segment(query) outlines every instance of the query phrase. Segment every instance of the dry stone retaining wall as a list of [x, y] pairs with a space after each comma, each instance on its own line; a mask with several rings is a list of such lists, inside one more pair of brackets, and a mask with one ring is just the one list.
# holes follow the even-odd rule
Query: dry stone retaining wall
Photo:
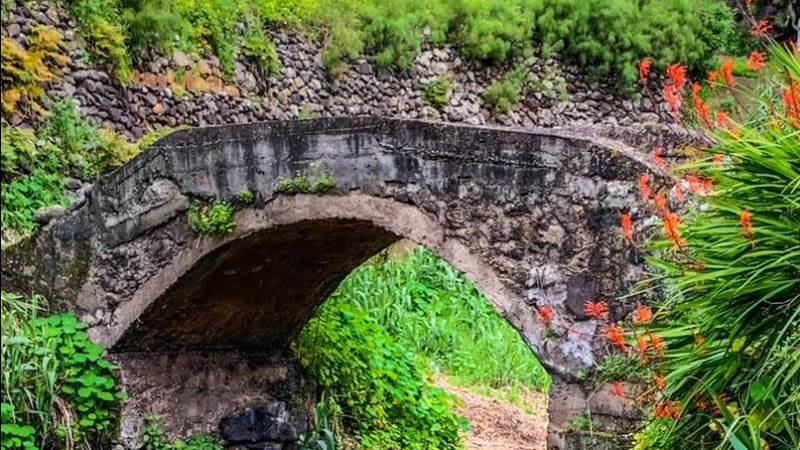
[[[512, 67], [486, 66], [462, 60], [452, 45], [425, 46], [409, 70], [380, 70], [367, 58], [357, 59], [345, 73], [332, 80], [322, 65], [320, 46], [298, 32], [270, 30], [282, 67], [280, 75], [266, 77], [246, 62], [237, 62], [232, 80], [224, 80], [216, 57], [189, 55], [178, 52], [171, 57], [155, 57], [139, 63], [128, 86], [123, 86], [91, 61], [76, 32], [76, 23], [62, 7], [49, 1], [10, 4], [3, 16], [2, 34], [25, 45], [32, 26], [40, 24], [54, 26], [64, 35], [71, 59], [62, 79], [52, 84], [48, 91], [51, 97], [73, 97], [85, 114], [132, 138], [137, 138], [150, 128], [252, 122], [262, 120], [367, 115], [426, 119], [477, 124], [494, 123], [508, 126], [539, 127], [588, 124], [627, 125], [658, 122], [663, 105], [653, 105], [648, 95], [634, 100], [618, 93], [612, 80], [589, 80], [585, 69], [535, 57], [528, 58], [523, 63], [529, 70], [520, 102], [506, 114], [496, 114], [482, 99], [483, 91]], [[439, 110], [423, 105], [421, 85], [445, 74], [450, 77], [454, 86], [447, 103]]]

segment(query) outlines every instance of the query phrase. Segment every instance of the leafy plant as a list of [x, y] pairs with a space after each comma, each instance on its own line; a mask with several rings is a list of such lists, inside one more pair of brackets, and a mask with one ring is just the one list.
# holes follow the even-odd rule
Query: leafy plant
[[235, 211], [232, 205], [226, 201], [215, 200], [209, 203], [196, 200], [192, 200], [187, 215], [188, 223], [193, 230], [201, 235], [224, 236], [231, 233], [236, 227], [234, 215]]
[[197, 434], [191, 436], [187, 439], [176, 439], [172, 441], [168, 441], [165, 437], [165, 430], [159, 416], [150, 414], [143, 417], [145, 422], [140, 432], [141, 441], [143, 445], [141, 450], [222, 450], [223, 448], [219, 438], [213, 436]]
[[706, 132], [714, 144], [705, 151], [697, 151], [698, 158], [680, 169], [696, 196], [678, 221], [676, 213], [664, 210], [666, 238], [652, 238], [646, 246], [654, 280], [666, 286], [653, 322], [645, 333], [662, 337], [662, 354], [649, 363], [654, 372], [663, 376], [652, 418], [640, 435], [641, 448], [676, 449], [794, 449], [800, 446], [800, 362], [796, 357], [800, 342], [800, 233], [800, 111], [796, 99], [800, 98], [800, 64], [795, 53], [785, 48], [773, 47], [771, 56], [775, 70], [764, 74], [757, 94], [740, 93], [743, 98], [752, 97], [760, 108], [736, 111], [739, 122], [718, 123]]
[[392, 340], [385, 330], [363, 313], [345, 304], [338, 304], [329, 300], [306, 326], [293, 345], [295, 353], [307, 373], [343, 410], [344, 428], [358, 439], [363, 448], [444, 449], [461, 448], [460, 438], [461, 422], [452, 409], [454, 398], [425, 382], [427, 375], [416, 358]]
[[69, 62], [69, 58], [64, 54], [66, 50], [60, 33], [52, 27], [46, 26], [36, 26], [31, 29], [28, 40], [29, 46], [25, 49], [13, 39], [4, 37], [0, 40], [1, 50], [0, 79], [2, 79], [2, 112], [4, 117], [14, 114], [27, 115], [31, 113], [40, 115], [45, 112], [41, 102], [45, 95], [44, 87], [47, 83], [57, 80], [60, 76], [60, 70]]
[[[323, 194], [333, 189], [336, 185], [336, 181], [332, 173], [324, 169], [321, 162], [315, 161], [309, 165], [309, 171], [298, 171], [293, 178], [279, 177], [276, 183], [276, 192], [284, 194], [295, 194], [308, 193]], [[309, 180], [309, 172], [313, 181]]]
[[237, 201], [241, 204], [245, 205], [252, 204], [255, 199], [253, 192], [248, 189], [243, 189], [245, 190], [240, 191], [237, 197]]
[[441, 75], [434, 80], [421, 85], [423, 94], [423, 103], [434, 108], [440, 108], [446, 104], [448, 99], [449, 94], [452, 89], [452, 84], [448, 76], [444, 75]]
[[491, 84], [483, 93], [483, 97], [485, 101], [496, 109], [499, 113], [506, 113], [515, 104], [520, 100], [520, 93], [525, 76], [524, 67], [520, 66], [507, 74], [500, 80]]
[[38, 316], [44, 304], [39, 297], [24, 298], [14, 294], [2, 292], [2, 304], [3, 448], [33, 448], [54, 445], [58, 447], [70, 447], [78, 443], [101, 444], [114, 433], [120, 402], [126, 398], [124, 391], [119, 390], [113, 377], [114, 366], [102, 357], [103, 349], [89, 340], [85, 332], [87, 326], [71, 314], [62, 314], [45, 317]]
[[336, 429], [341, 428], [341, 408], [332, 401], [330, 397], [324, 396], [321, 402], [316, 405], [314, 412], [314, 425], [313, 429], [302, 434], [299, 439], [300, 450], [337, 450]]

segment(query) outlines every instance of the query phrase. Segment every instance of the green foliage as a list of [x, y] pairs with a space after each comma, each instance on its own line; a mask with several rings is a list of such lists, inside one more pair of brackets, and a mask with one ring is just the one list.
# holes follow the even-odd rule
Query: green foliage
[[39, 129], [35, 132], [9, 126], [4, 122], [2, 126], [2, 228], [27, 233], [34, 229], [33, 217], [36, 210], [42, 207], [57, 204], [67, 205], [68, 200], [63, 181], [65, 177], [72, 176], [87, 180], [94, 180], [100, 175], [120, 166], [137, 154], [143, 146], [155, 140], [162, 131], [148, 133], [138, 145], [130, 143], [120, 135], [108, 130], [100, 129], [83, 118], [74, 102], [66, 99], [50, 106], [50, 114]]
[[515, 104], [519, 101], [521, 88], [525, 78], [526, 73], [524, 67], [519, 67], [505, 75], [502, 79], [490, 85], [483, 93], [483, 97], [485, 101], [496, 109], [499, 113], [506, 113]]
[[[519, 395], [520, 388], [547, 389], [549, 377], [514, 329], [496, 313], [489, 303], [463, 275], [426, 249], [420, 248], [401, 260], [393, 260], [384, 252], [356, 269], [340, 286], [301, 333], [292, 347], [308, 374], [326, 392], [327, 426], [335, 435], [353, 434], [365, 448], [454, 448], [460, 445], [457, 439], [459, 421], [451, 410], [452, 398], [427, 384], [428, 376], [426, 368], [445, 373], [459, 384], [478, 389], [507, 390], [510, 400]], [[324, 434], [319, 430], [308, 442], [311, 449]]]
[[0, 54], [2, 61], [0, 65], [0, 79], [2, 79], [2, 116], [40, 114], [44, 112], [40, 102], [45, 96], [44, 85], [60, 78], [60, 71], [69, 61], [61, 34], [54, 28], [47, 26], [33, 26], [28, 37], [28, 49], [23, 48], [16, 40], [4, 37], [0, 40], [2, 48]]
[[243, 46], [243, 53], [255, 63], [255, 67], [263, 73], [269, 75], [280, 75], [281, 64], [279, 59], [273, 42], [259, 29], [255, 29], [244, 37]]
[[441, 75], [432, 81], [421, 85], [423, 96], [423, 103], [434, 108], [440, 108], [446, 104], [448, 99], [449, 94], [452, 89], [452, 83], [447, 75]]
[[519, 385], [532, 389], [545, 390], [549, 387], [549, 377], [529, 348], [507, 321], [498, 315], [487, 299], [459, 272], [432, 252], [420, 246], [402, 260], [394, 261], [383, 255], [357, 269], [342, 283], [331, 299], [341, 299], [363, 311], [385, 328], [400, 344], [425, 360], [427, 366], [444, 373], [459, 384], [474, 385], [485, 385], [495, 388], [509, 388]]
[[191, 228], [196, 232], [202, 235], [219, 236], [225, 236], [235, 230], [236, 224], [234, 215], [235, 211], [232, 205], [226, 201], [215, 200], [210, 203], [192, 199], [187, 215], [188, 222]]
[[278, 178], [276, 184], [276, 192], [284, 194], [288, 194], [309, 193], [311, 188], [305, 171], [299, 171], [293, 178], [281, 177]]
[[141, 450], [222, 450], [223, 448], [219, 438], [213, 436], [196, 434], [186, 439], [176, 439], [173, 441], [168, 441], [165, 437], [165, 430], [158, 415], [144, 415], [145, 423], [141, 430], [140, 435], [142, 443]]
[[117, 78], [123, 81], [127, 80], [131, 72], [131, 63], [126, 44], [125, 28], [122, 19], [123, 15], [122, 8], [117, 0], [71, 0], [70, 5], [71, 16], [78, 22], [78, 30], [87, 42], [89, 51], [92, 57], [112, 71]]
[[240, 191], [237, 197], [237, 201], [241, 204], [245, 205], [252, 204], [255, 199], [253, 192], [248, 189], [243, 189], [245, 190]]
[[[57, 447], [71, 446], [77, 443], [99, 445], [114, 433], [120, 401], [126, 398], [125, 393], [117, 388], [113, 375], [115, 367], [102, 357], [103, 348], [89, 341], [85, 331], [87, 327], [72, 314], [62, 314], [39, 318], [42, 300], [38, 297], [26, 298], [3, 291], [2, 302], [3, 449], [40, 447], [53, 444]], [[6, 437], [9, 425], [12, 434]]]
[[131, 49], [156, 53], [170, 54], [177, 44], [177, 39], [184, 34], [186, 25], [179, 13], [174, 0], [122, 0], [121, 5], [125, 15], [124, 22], [127, 26], [127, 43]]
[[314, 412], [314, 428], [302, 434], [299, 439], [300, 450], [337, 450], [337, 444], [336, 434], [341, 426], [341, 408], [337, 405], [328, 396], [323, 396], [322, 401], [316, 405]]
[[412, 354], [396, 343], [378, 323], [362, 312], [334, 297], [326, 303], [306, 326], [294, 344], [294, 351], [308, 375], [343, 408], [344, 425], [347, 431], [353, 434], [365, 449], [461, 449], [459, 434], [461, 422], [452, 409], [454, 398], [426, 382], [427, 376], [419, 360]]
[[279, 177], [277, 180], [275, 189], [277, 193], [288, 194], [293, 194], [312, 193], [320, 195], [329, 191], [336, 186], [336, 182], [332, 173], [324, 169], [322, 163], [318, 162], [314, 162], [309, 165], [309, 172], [303, 171], [297, 172], [293, 178]]
[[[666, 288], [655, 328], [666, 342], [666, 359], [656, 367], [668, 377], [665, 397], [681, 402], [682, 418], [671, 424], [666, 441], [658, 449], [795, 449], [800, 447], [800, 361], [797, 357], [800, 346], [800, 233], [800, 128], [774, 109], [789, 77], [800, 81], [800, 62], [786, 49], [774, 48], [771, 56], [780, 66], [777, 77], [759, 88], [759, 96], [752, 98], [763, 106], [740, 123], [736, 134], [720, 130], [713, 133], [714, 144], [707, 157], [683, 168], [713, 180], [715, 190], [688, 209], [681, 232], [686, 243], [677, 251], [664, 240], [656, 240], [649, 245], [655, 253], [648, 259]], [[641, 439], [645, 442], [661, 428], [650, 424]], [[723, 164], [715, 164], [711, 154], [723, 154]]]
[[574, 417], [570, 424], [573, 429], [578, 430], [587, 430], [591, 431], [599, 429], [599, 424], [591, 416], [589, 410], [585, 410], [580, 414]]

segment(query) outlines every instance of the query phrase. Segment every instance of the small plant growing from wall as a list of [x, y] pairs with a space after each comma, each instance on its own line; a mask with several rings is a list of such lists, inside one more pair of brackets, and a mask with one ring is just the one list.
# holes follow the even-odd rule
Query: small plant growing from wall
[[524, 66], [520, 66], [504, 75], [502, 79], [491, 84], [483, 93], [483, 97], [487, 104], [491, 105], [498, 113], [506, 113], [515, 104], [519, 102], [520, 98], [520, 93], [526, 74]]
[[140, 435], [143, 444], [140, 450], [222, 450], [223, 448], [219, 439], [213, 436], [196, 434], [186, 439], [176, 439], [173, 441], [168, 441], [165, 436], [165, 429], [158, 415], [149, 414], [144, 417], [145, 423], [141, 430]]
[[450, 78], [447, 74], [443, 74], [434, 80], [426, 83], [421, 84], [423, 104], [438, 109], [445, 105], [447, 103], [449, 95], [453, 87]]
[[336, 182], [332, 172], [324, 170], [322, 162], [317, 161], [310, 164], [308, 172], [304, 171], [297, 172], [293, 178], [283, 177], [278, 178], [275, 189], [277, 193], [286, 194], [299, 194], [306, 193], [323, 194], [331, 190], [336, 186]]
[[252, 204], [255, 200], [255, 196], [252, 191], [248, 189], [243, 189], [245, 190], [240, 191], [237, 196], [237, 200], [239, 204], [243, 205], [247, 205]]
[[228, 202], [217, 200], [209, 203], [205, 203], [198, 200], [192, 200], [187, 215], [188, 223], [193, 230], [201, 235], [224, 236], [230, 233], [236, 228], [236, 224], [234, 216], [234, 207]]

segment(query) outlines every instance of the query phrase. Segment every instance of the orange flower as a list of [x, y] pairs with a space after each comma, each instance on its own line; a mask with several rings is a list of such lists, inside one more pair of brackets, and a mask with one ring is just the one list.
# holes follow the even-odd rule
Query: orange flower
[[704, 195], [709, 193], [713, 187], [713, 180], [701, 178], [697, 176], [693, 175], [689, 175], [685, 178], [688, 181], [690, 190], [694, 193], [700, 195]]
[[594, 302], [588, 299], [585, 304], [585, 314], [590, 317], [601, 320], [604, 320], [608, 318], [608, 307], [607, 302], [603, 301]]
[[633, 317], [635, 323], [642, 324], [650, 323], [652, 319], [652, 310], [648, 307], [640, 304], [635, 311]]
[[679, 181], [674, 185], [674, 190], [675, 196], [679, 203], [683, 204], [684, 200], [685, 202], [685, 197], [683, 191], [681, 187], [680, 181]]
[[653, 198], [656, 205], [657, 209], [662, 216], [666, 214], [668, 211], [668, 209], [665, 197], [660, 193], [656, 193]]
[[627, 353], [628, 347], [625, 341], [625, 333], [621, 328], [614, 324], [607, 326], [605, 326], [604, 333], [607, 339], [615, 346], [623, 352]]
[[679, 405], [677, 401], [668, 400], [664, 400], [657, 403], [654, 408], [654, 413], [657, 418], [672, 418], [676, 420], [680, 418], [680, 410]]
[[639, 187], [642, 197], [643, 201], [647, 202], [652, 193], [648, 185], [648, 178], [647, 174], [641, 174], [639, 178]]
[[640, 61], [639, 66], [639, 76], [640, 82], [644, 84], [649, 74], [652, 62], [650, 57], [645, 57]]
[[653, 333], [649, 333], [650, 342], [653, 349], [655, 353], [659, 358], [663, 358], [664, 354], [664, 344], [662, 339], [658, 335]]
[[765, 54], [757, 51], [753, 51], [749, 56], [747, 64], [750, 69], [754, 71], [758, 71], [762, 69], [766, 66], [766, 62], [767, 58]]
[[719, 110], [715, 112], [715, 120], [717, 127], [722, 128], [720, 129], [725, 129], [729, 128], [730, 124], [730, 119], [727, 113], [723, 111]]
[[626, 397], [625, 392], [625, 385], [622, 381], [617, 381], [612, 384], [610, 391], [610, 393], [612, 396], [624, 399]]
[[677, 122], [681, 121], [680, 120], [680, 112], [681, 100], [680, 91], [673, 84], [669, 84], [664, 87], [663, 96], [666, 102], [670, 105], [672, 112], [673, 119]]
[[694, 403], [697, 408], [702, 411], [708, 409], [709, 405], [709, 402], [703, 399], [701, 393], [697, 392], [694, 396]]
[[675, 63], [669, 65], [666, 70], [667, 76], [676, 87], [678, 90], [682, 89], [685, 84], [687, 80], [686, 75], [687, 70], [685, 66], [684, 66], [679, 63]]
[[680, 232], [678, 228], [680, 224], [680, 218], [677, 214], [673, 212], [667, 211], [663, 216], [663, 223], [664, 229], [666, 236], [670, 239], [679, 247], [683, 246], [685, 243], [681, 236]]
[[723, 155], [718, 153], [717, 153], [713, 155], [714, 162], [716, 166], [722, 166], [723, 162]]
[[631, 242], [633, 242], [632, 219], [630, 213], [621, 213], [621, 223], [623, 232], [626, 238]]
[[694, 334], [694, 338], [696, 346], [698, 347], [702, 346], [705, 341], [705, 339], [703, 335], [699, 334]]
[[790, 80], [789, 86], [782, 92], [782, 100], [788, 120], [790, 125], [800, 128], [800, 81], [794, 80]]
[[749, 32], [753, 36], [758, 38], [767, 36], [768, 32], [771, 30], [772, 26], [767, 20], [756, 20]]
[[637, 351], [640, 359], [643, 364], [648, 364], [647, 351], [647, 344], [646, 339], [642, 336], [637, 336]]
[[692, 97], [694, 109], [697, 116], [703, 123], [708, 129], [712, 127], [709, 114], [710, 114], [710, 107], [700, 98], [699, 93], [701, 89], [701, 84], [694, 82], [696, 83], [692, 83]]
[[661, 147], [657, 147], [652, 150], [651, 155], [654, 161], [659, 167], [664, 168], [665, 168], [665, 162], [663, 158], [662, 159], [663, 148]]
[[706, 265], [703, 261], [699, 260], [696, 260], [691, 264], [691, 268], [698, 271], [703, 270], [706, 266]]
[[752, 215], [749, 209], [745, 208], [739, 212], [739, 220], [742, 227], [744, 236], [750, 240], [754, 235], [754, 231], [752, 225]]
[[654, 384], [659, 391], [663, 391], [666, 387], [666, 383], [665, 376], [659, 372], [654, 372], [653, 375]]
[[720, 73], [724, 79], [726, 84], [730, 88], [734, 87], [735, 81], [733, 74], [733, 71], [735, 64], [733, 60], [734, 59], [726, 58], [722, 63], [720, 67]]
[[707, 76], [708, 74], [707, 79], [710, 85], [711, 84], [716, 84], [718, 80], [719, 76], [719, 72], [715, 70], [713, 71], [708, 71]]
[[537, 310], [539, 322], [545, 326], [550, 326], [552, 322], [553, 315], [553, 311], [552, 307], [546, 305], [541, 307]]

